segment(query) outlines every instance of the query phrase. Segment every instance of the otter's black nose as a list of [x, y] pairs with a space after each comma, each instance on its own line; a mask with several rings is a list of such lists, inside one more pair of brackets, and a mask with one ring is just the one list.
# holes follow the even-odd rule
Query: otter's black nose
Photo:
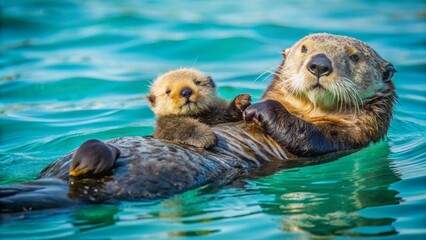
[[326, 55], [321, 53], [314, 56], [312, 58], [307, 65], [307, 69], [313, 74], [318, 77], [322, 76], [326, 76], [332, 73], [333, 69], [332, 68], [331, 62], [327, 57]]
[[180, 95], [183, 97], [188, 98], [193, 94], [193, 90], [191, 88], [187, 87], [183, 88], [180, 92]]

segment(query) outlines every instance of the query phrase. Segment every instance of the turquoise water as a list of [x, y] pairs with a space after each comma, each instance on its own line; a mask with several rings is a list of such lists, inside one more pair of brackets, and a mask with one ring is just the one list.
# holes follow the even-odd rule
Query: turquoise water
[[282, 50], [307, 34], [321, 32], [348, 35], [369, 43], [386, 59], [393, 63], [399, 71], [394, 78], [400, 96], [387, 140], [332, 162], [314, 166], [278, 170], [265, 176], [242, 181], [226, 188], [202, 187], [162, 201], [144, 202], [124, 202], [116, 206], [105, 205], [89, 206], [71, 210], [47, 211], [19, 216], [0, 224], [0, 239], [45, 239], [70, 238], [93, 239], [180, 238], [223, 239], [230, 238], [265, 239], [347, 238], [424, 239], [426, 235], [426, 4], [422, 1], [349, 1], [327, 0], [320, 4], [316, 1], [194, 1], [41, 1], [2, 1], [0, 80], [0, 185], [32, 180], [46, 165], [74, 149], [89, 138], [108, 139], [123, 136], [152, 134], [155, 119], [143, 98], [152, 79], [160, 73], [179, 67], [196, 67], [212, 75], [219, 87], [219, 94], [228, 100], [239, 93], [250, 93], [257, 101], [272, 78], [261, 73], [280, 64]]

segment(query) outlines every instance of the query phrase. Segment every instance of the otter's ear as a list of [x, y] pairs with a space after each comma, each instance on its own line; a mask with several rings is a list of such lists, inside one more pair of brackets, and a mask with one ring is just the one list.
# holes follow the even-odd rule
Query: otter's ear
[[148, 93], [146, 96], [146, 98], [151, 107], [154, 107], [155, 105], [155, 99], [156, 101], [155, 96], [153, 93]]
[[207, 76], [207, 81], [209, 85], [213, 88], [217, 87], [216, 86], [216, 85], [211, 77], [212, 76]]
[[397, 72], [397, 71], [394, 66], [390, 63], [389, 63], [385, 66], [385, 70], [383, 74], [383, 78], [382, 76], [384, 82], [387, 82], [391, 80], [395, 72]]
[[282, 52], [282, 55], [284, 59], [285, 59], [288, 54], [290, 50], [288, 47], [286, 50], [285, 48]]

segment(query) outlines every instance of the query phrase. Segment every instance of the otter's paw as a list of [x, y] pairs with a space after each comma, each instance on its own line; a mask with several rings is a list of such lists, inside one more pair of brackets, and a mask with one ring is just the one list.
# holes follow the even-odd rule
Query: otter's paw
[[261, 102], [256, 103], [248, 107], [244, 112], [243, 117], [246, 122], [253, 122], [258, 124], [266, 130], [271, 126], [280, 122], [276, 120], [283, 117], [289, 113], [288, 112], [281, 103], [274, 100], [266, 100]]
[[183, 143], [189, 145], [199, 148], [202, 148], [207, 149], [213, 147], [217, 144], [217, 138], [215, 134], [212, 129], [206, 129], [202, 128], [204, 129], [195, 129], [195, 131], [190, 136], [185, 139], [183, 139]]
[[251, 105], [251, 95], [247, 94], [239, 94], [234, 100], [235, 107], [241, 111], [241, 112], [245, 112], [244, 111], [247, 107]]
[[70, 175], [74, 177], [84, 176], [89, 175], [98, 175], [104, 173], [109, 172], [114, 164], [116, 159], [120, 156], [120, 150], [113, 146], [94, 139], [92, 139], [83, 143], [77, 150], [74, 154], [73, 157], [70, 169]]

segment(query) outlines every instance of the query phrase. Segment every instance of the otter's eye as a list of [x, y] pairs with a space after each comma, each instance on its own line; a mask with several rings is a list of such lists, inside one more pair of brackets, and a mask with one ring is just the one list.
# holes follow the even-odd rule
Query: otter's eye
[[354, 54], [349, 57], [352, 61], [357, 62], [359, 61], [359, 56], [356, 54]]
[[304, 45], [302, 45], [301, 50], [302, 53], [306, 53], [307, 51], [307, 47]]
[[194, 82], [196, 85], [200, 85], [201, 83], [202, 82], [198, 80], [194, 80]]
[[171, 90], [167, 90], [166, 93], [168, 96], [171, 92]]

